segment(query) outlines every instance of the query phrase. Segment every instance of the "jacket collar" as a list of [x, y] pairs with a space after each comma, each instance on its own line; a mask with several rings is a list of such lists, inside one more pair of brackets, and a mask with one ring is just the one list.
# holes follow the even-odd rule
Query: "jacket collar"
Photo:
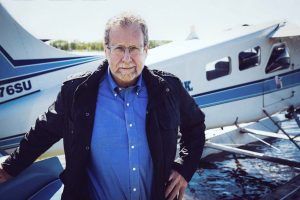
[[[156, 106], [160, 101], [161, 97], [162, 94], [169, 91], [168, 85], [166, 81], [160, 76], [157, 75], [146, 66], [145, 66], [142, 72], [142, 75], [148, 92], [149, 106], [152, 107]], [[104, 78], [108, 68], [108, 61], [105, 59], [95, 71], [85, 80], [77, 87], [79, 93], [84, 91], [89, 92], [93, 91], [96, 92], [98, 91], [99, 84], [103, 79]]]
[[170, 91], [169, 87], [166, 81], [162, 77], [157, 75], [151, 70], [149, 70], [147, 66], [145, 66], [143, 72], [142, 71], [145, 82], [148, 92], [148, 103], [149, 101], [148, 108], [150, 109], [155, 107], [160, 103], [161, 103], [163, 93], [164, 94]]
[[[160, 92], [162, 92], [159, 90], [164, 90], [167, 85], [167, 82], [161, 77], [157, 75], [152, 71], [146, 66], [145, 66], [142, 72], [142, 75], [143, 77], [149, 93], [155, 95]], [[103, 79], [108, 68], [108, 61], [105, 59], [100, 65], [96, 71], [84, 82], [94, 87], [98, 87], [99, 82]]]
[[96, 70], [81, 83], [80, 84], [77, 88], [76, 92], [77, 94], [82, 92], [89, 91], [98, 91], [99, 84], [103, 79], [105, 77], [105, 73], [106, 73], [108, 67], [108, 63], [106, 59], [105, 59]]
[[161, 88], [161, 86], [165, 84], [165, 83], [164, 79], [153, 73], [153, 71], [150, 71], [147, 66], [145, 66], [142, 73], [143, 73], [143, 77], [144, 77], [147, 88], [150, 91], [148, 92], [154, 95], [157, 94], [158, 90], [156, 89]]

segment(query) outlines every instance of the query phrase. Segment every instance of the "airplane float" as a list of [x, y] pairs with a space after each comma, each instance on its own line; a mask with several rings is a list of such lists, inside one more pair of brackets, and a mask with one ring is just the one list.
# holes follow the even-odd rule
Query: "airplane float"
[[[299, 148], [297, 142], [299, 138], [283, 134], [275, 133], [280, 127], [272, 115], [277, 112], [287, 110], [289, 118], [294, 117], [299, 122], [297, 115], [300, 105], [300, 28], [287, 22], [274, 22], [260, 25], [246, 25], [230, 30], [225, 31], [213, 40], [205, 41], [197, 38], [195, 34], [191, 34], [188, 40], [170, 43], [150, 50], [146, 63], [149, 67], [170, 72], [182, 79], [182, 84], [206, 115], [206, 123], [207, 129], [224, 128], [214, 132], [206, 131], [207, 142], [203, 157], [220, 151], [226, 151], [248, 155], [271, 161], [299, 167], [299, 163], [281, 159], [267, 157], [263, 155], [233, 147], [256, 141], [266, 142], [262, 138], [271, 137], [289, 139]], [[46, 111], [48, 107], [54, 100], [62, 83], [68, 75], [85, 71], [92, 71], [97, 68], [103, 57], [99, 56], [81, 56], [70, 54], [54, 48], [35, 38], [17, 23], [0, 3], [0, 153], [6, 155], [16, 148], [20, 140], [34, 123], [37, 116]], [[61, 185], [57, 177], [61, 167], [52, 167], [52, 172], [57, 176], [49, 175], [47, 181], [41, 182], [39, 189], [26, 189], [26, 197], [32, 199], [38, 199], [54, 193]], [[19, 182], [15, 183], [5, 183], [6, 185], [0, 187], [0, 195], [5, 194], [8, 198], [15, 198], [8, 192], [18, 185], [24, 184], [28, 180], [27, 176], [20, 175]], [[62, 145], [57, 145], [47, 155], [55, 155], [62, 151]], [[36, 163], [27, 170], [36, 171], [35, 165], [41, 165], [48, 167], [49, 163], [56, 162], [52, 157], [47, 164]], [[225, 128], [230, 125], [238, 127], [232, 131]], [[258, 122], [248, 124], [242, 125], [250, 122]]]

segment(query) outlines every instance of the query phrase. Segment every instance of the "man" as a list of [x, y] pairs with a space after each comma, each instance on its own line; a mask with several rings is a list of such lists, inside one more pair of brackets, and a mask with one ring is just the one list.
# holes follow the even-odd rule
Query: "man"
[[[205, 141], [204, 130], [204, 115], [182, 86], [181, 82], [178, 78], [171, 74], [155, 70], [150, 70], [144, 65], [148, 52], [148, 31], [145, 21], [138, 16], [128, 13], [124, 13], [111, 19], [107, 23], [105, 33], [105, 54], [107, 58], [94, 73], [87, 73], [71, 78], [64, 83], [54, 104], [49, 107], [48, 112], [38, 118], [35, 125], [20, 143], [19, 148], [3, 163], [0, 177], [1, 183], [19, 173], [30, 164], [53, 144], [62, 138], [64, 139], [66, 166], [60, 177], [65, 186], [61, 199], [103, 199], [107, 200], [136, 199], [150, 199], [154, 200], [167, 199], [173, 200], [175, 198], [182, 199], [187, 183], [191, 178], [196, 169], [200, 159]], [[175, 162], [178, 130], [180, 126], [181, 138], [180, 156]]]

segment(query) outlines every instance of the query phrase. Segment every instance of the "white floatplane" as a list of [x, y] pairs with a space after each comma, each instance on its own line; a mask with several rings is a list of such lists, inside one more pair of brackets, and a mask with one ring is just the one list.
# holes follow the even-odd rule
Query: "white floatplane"
[[[291, 108], [298, 108], [300, 104], [300, 27], [284, 22], [274, 22], [255, 26], [245, 25], [236, 29], [232, 29], [209, 41], [198, 39], [196, 33], [191, 33], [188, 40], [170, 43], [150, 50], [147, 62], [149, 67], [168, 71], [178, 76], [182, 81], [185, 88], [194, 98], [197, 103], [206, 114], [206, 125], [208, 129], [243, 123], [256, 121], [274, 113]], [[71, 74], [78, 72], [93, 70], [101, 63], [102, 56], [77, 56], [54, 48], [35, 38], [14, 20], [4, 7], [0, 4], [0, 95], [0, 146], [2, 151], [8, 152], [17, 146], [20, 139], [30, 128], [34, 123], [37, 116], [46, 110], [55, 98], [62, 82]]]
[[[203, 157], [220, 150], [244, 154], [282, 163], [289, 161], [265, 157], [264, 155], [243, 151], [231, 145], [243, 145], [255, 141], [262, 141], [266, 137], [271, 137], [289, 139], [297, 145], [298, 138], [292, 138], [287, 135], [274, 133], [279, 129], [271, 115], [280, 111], [289, 110], [288, 116], [297, 116], [295, 112], [300, 105], [300, 28], [286, 22], [273, 22], [268, 24], [244, 26], [224, 32], [214, 39], [205, 41], [197, 38], [193, 33], [189, 40], [170, 43], [150, 50], [147, 65], [152, 68], [168, 71], [178, 76], [186, 89], [205, 113], [207, 129], [225, 127], [223, 131], [206, 132], [207, 144]], [[103, 57], [97, 56], [80, 56], [69, 54], [49, 46], [32, 36], [15, 21], [0, 3], [0, 150], [3, 155], [8, 153], [17, 146], [20, 139], [30, 128], [34, 123], [37, 116], [46, 110], [55, 98], [62, 83], [68, 75], [84, 71], [92, 71], [97, 68]], [[1, 185], [0, 194], [13, 195], [8, 192], [17, 186], [23, 185], [31, 178], [26, 175], [37, 170], [43, 174], [39, 169], [44, 167], [52, 171], [47, 180], [40, 181], [40, 185], [30, 189], [26, 186], [26, 198], [39, 199], [47, 197], [59, 188], [61, 184], [57, 178], [57, 174], [61, 171], [61, 166], [48, 168], [57, 162], [54, 157], [43, 164], [38, 162], [21, 175], [17, 183]], [[62, 145], [58, 145], [47, 154], [50, 155], [57, 154]], [[237, 129], [229, 130], [224, 126], [237, 125]], [[242, 123], [257, 122], [259, 123], [242, 125]], [[299, 167], [299, 162], [290, 164]], [[37, 188], [44, 188], [37, 192]]]
[[[150, 51], [147, 64], [151, 67], [169, 71], [180, 77], [186, 89], [194, 98], [206, 115], [206, 127], [211, 130], [206, 131], [207, 146], [202, 157], [215, 153], [219, 150], [251, 155], [251, 152], [243, 152], [236, 148], [224, 145], [228, 144], [238, 146], [260, 140], [267, 137], [289, 139], [300, 149], [296, 141], [300, 141], [298, 137], [292, 138], [276, 123], [283, 119], [273, 119], [269, 116], [278, 112], [287, 110], [289, 118], [293, 115], [300, 127], [299, 120], [296, 113], [299, 113], [300, 99], [300, 27], [286, 22], [272, 22], [266, 24], [251, 26], [247, 25], [224, 32], [217, 38], [207, 41], [199, 39], [194, 34], [190, 34], [192, 39], [180, 42], [175, 42], [158, 47]], [[216, 130], [215, 128], [221, 127], [235, 125], [234, 129]], [[239, 124], [260, 121], [254, 124], [244, 124], [242, 129]], [[280, 129], [283, 134], [272, 134]], [[253, 152], [253, 156], [262, 158], [262, 156]]]

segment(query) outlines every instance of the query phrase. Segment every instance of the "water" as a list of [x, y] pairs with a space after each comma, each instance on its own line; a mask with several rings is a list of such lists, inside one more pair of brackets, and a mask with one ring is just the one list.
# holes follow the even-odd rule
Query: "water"
[[[208, 157], [201, 163], [199, 168], [194, 175], [186, 191], [185, 200], [198, 200], [228, 199], [232, 200], [237, 199], [258, 199], [263, 197], [270, 192], [288, 181], [300, 173], [300, 169], [274, 163], [244, 156], [224, 153]], [[300, 150], [288, 140], [273, 139], [268, 141], [274, 146], [280, 149], [280, 151], [258, 142], [253, 144], [247, 145], [246, 148], [253, 151], [264, 153], [267, 155], [300, 162]], [[282, 125], [285, 131], [292, 135], [300, 134], [300, 130], [294, 121], [286, 122]]]

